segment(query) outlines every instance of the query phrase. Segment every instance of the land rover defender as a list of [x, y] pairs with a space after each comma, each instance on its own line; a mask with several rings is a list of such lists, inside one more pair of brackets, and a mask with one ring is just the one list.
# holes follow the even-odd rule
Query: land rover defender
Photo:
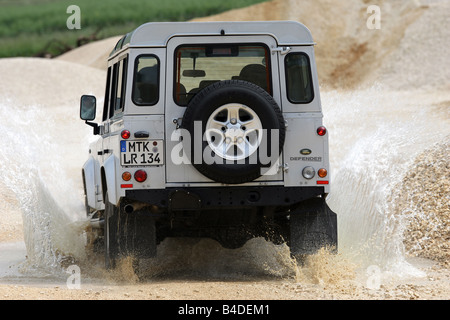
[[126, 255], [142, 258], [155, 257], [158, 243], [169, 237], [207, 237], [215, 239], [225, 248], [237, 248], [253, 237], [262, 237], [277, 244], [286, 242], [294, 256], [313, 253], [323, 246], [337, 249], [337, 217], [325, 202], [330, 186], [330, 172], [328, 148], [328, 133], [322, 122], [322, 112], [314, 53], [314, 43], [309, 30], [301, 23], [286, 21], [266, 21], [262, 22], [169, 22], [144, 24], [121, 38], [109, 56], [101, 123], [95, 123], [97, 98], [90, 95], [81, 96], [80, 115], [99, 138], [89, 146], [89, 157], [82, 169], [87, 214], [92, 226], [92, 240], [104, 249], [106, 267], [113, 267], [117, 258]]

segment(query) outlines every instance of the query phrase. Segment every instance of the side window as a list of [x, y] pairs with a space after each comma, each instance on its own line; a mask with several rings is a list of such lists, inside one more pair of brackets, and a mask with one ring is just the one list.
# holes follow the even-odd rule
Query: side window
[[111, 77], [112, 67], [109, 67], [107, 73], [106, 86], [105, 90], [104, 105], [102, 119], [102, 121], [106, 121], [108, 118], [108, 113], [110, 102], [110, 98], [109, 100], [110, 95], [110, 91]]
[[135, 62], [133, 86], [132, 98], [134, 103], [139, 106], [146, 106], [155, 105], [159, 99], [159, 61], [157, 57], [152, 55], [142, 55], [137, 57]]
[[117, 83], [118, 63], [117, 63], [112, 66], [112, 72], [110, 88], [110, 93], [109, 91], [110, 96], [109, 107], [109, 111], [108, 118], [112, 117], [114, 113], [116, 97], [117, 85]]
[[123, 111], [124, 104], [125, 98], [126, 76], [127, 64], [127, 57], [119, 62], [118, 75], [118, 80], [116, 97], [115, 112], [115, 114], [118, 110]]
[[113, 72], [111, 90], [111, 92], [110, 119], [114, 115], [122, 112], [124, 107], [125, 94], [127, 70], [127, 62], [128, 60], [126, 56], [125, 58], [116, 63], [113, 67]]
[[308, 103], [312, 101], [314, 96], [311, 73], [310, 63], [308, 55], [304, 53], [298, 52], [288, 54], [285, 59], [286, 87], [288, 100], [293, 103], [297, 104]]

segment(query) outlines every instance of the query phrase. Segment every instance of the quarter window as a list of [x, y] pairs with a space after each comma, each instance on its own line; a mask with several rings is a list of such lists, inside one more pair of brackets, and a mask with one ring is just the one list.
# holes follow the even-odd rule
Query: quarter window
[[159, 61], [157, 57], [152, 55], [143, 55], [136, 58], [135, 66], [133, 88], [133, 101], [136, 105], [141, 106], [155, 105], [159, 99]]
[[314, 96], [312, 82], [311, 71], [309, 57], [304, 53], [299, 52], [297, 53], [291, 53], [287, 55], [285, 59], [286, 81], [287, 96], [289, 101], [296, 104], [308, 103], [312, 101]]

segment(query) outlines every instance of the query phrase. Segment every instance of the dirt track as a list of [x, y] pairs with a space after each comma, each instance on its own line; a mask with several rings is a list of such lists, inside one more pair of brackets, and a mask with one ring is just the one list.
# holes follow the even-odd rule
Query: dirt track
[[[226, 261], [228, 253], [209, 240], [201, 240], [197, 246], [209, 253], [216, 251], [214, 262], [205, 258], [195, 262], [195, 271], [189, 267], [174, 264], [190, 263], [183, 257], [177, 256], [173, 261], [161, 263], [170, 273], [146, 274], [140, 281], [132, 271], [131, 260], [124, 260], [115, 272], [105, 272], [101, 266], [89, 265], [90, 270], [81, 269], [80, 287], [70, 289], [66, 282], [70, 274], [46, 278], [31, 278], [25, 277], [6, 282], [13, 283], [0, 285], [0, 299], [63, 299], [115, 300], [119, 299], [184, 300], [277, 300], [358, 299], [432, 300], [449, 298], [450, 272], [430, 260], [417, 258], [409, 260], [413, 266], [425, 272], [427, 276], [388, 279], [384, 276], [378, 283], [376, 278], [371, 278], [371, 274], [360, 270], [352, 263], [338, 256], [332, 256], [323, 252], [312, 258], [302, 267], [297, 267], [288, 257], [285, 250], [279, 250], [275, 256], [282, 257], [285, 261], [276, 263], [269, 258], [266, 267], [262, 264], [258, 267], [250, 262], [238, 262], [239, 266], [235, 266], [236, 260]], [[269, 257], [274, 254], [274, 247], [260, 239], [254, 242], [259, 248], [249, 246], [259, 254], [267, 253]], [[234, 264], [231, 271], [213, 265], [215, 260], [225, 264]]]
[[[69, 290], [66, 284], [67, 275], [61, 274], [48, 277], [18, 276], [0, 278], [0, 299], [152, 299], [156, 300], [223, 299], [280, 299], [285, 300], [308, 299], [450, 299], [449, 238], [450, 233], [448, 136], [443, 136], [442, 142], [418, 157], [414, 165], [403, 181], [404, 194], [409, 195], [394, 204], [397, 213], [419, 212], [405, 229], [405, 250], [408, 261], [423, 274], [419, 276], [393, 277], [383, 273], [380, 287], [370, 281], [374, 278], [345, 256], [331, 256], [324, 252], [312, 258], [302, 267], [298, 267], [290, 258], [284, 247], [276, 247], [258, 238], [237, 251], [229, 251], [208, 240], [192, 243], [169, 243], [168, 247], [182, 248], [180, 255], [167, 256], [159, 262], [156, 274], [148, 274], [138, 282], [128, 260], [115, 273], [108, 273], [94, 264], [77, 261], [81, 268], [81, 289]], [[439, 27], [448, 24], [449, 3], [438, 1], [413, 1], [399, 5], [384, 1], [378, 1], [382, 11], [382, 29], [373, 31], [365, 28], [367, 1], [295, 0], [275, 0], [248, 8], [237, 10], [201, 20], [299, 20], [309, 27], [317, 44], [316, 49], [320, 80], [324, 90], [350, 91], [381, 84], [397, 90], [403, 90], [418, 97], [424, 92], [429, 95], [438, 92], [444, 98], [433, 105], [448, 122], [450, 106], [449, 89], [448, 46], [450, 35], [447, 28]], [[0, 59], [0, 67], [4, 75], [0, 80], [1, 95], [25, 111], [28, 106], [37, 104], [37, 114], [41, 105], [54, 111], [54, 117], [61, 125], [55, 128], [57, 135], [66, 136], [67, 131], [73, 133], [67, 139], [67, 150], [75, 147], [80, 140], [89, 137], [90, 131], [77, 117], [78, 97], [85, 92], [103, 96], [105, 58], [118, 38], [112, 38], [74, 50], [55, 60], [29, 59]], [[12, 191], [3, 185], [0, 189], [0, 243], [7, 244], [23, 240], [23, 232], [28, 228], [22, 224], [21, 202]], [[86, 156], [80, 153], [72, 156], [67, 175], [79, 193], [79, 169]], [[442, 47], [435, 47], [436, 54], [430, 59], [426, 52], [433, 43], [439, 43]], [[58, 185], [44, 179], [51, 193], [58, 192]], [[15, 269], [21, 264], [6, 260], [6, 268]], [[42, 173], [49, 172], [54, 168], [43, 166]], [[26, 256], [19, 247], [19, 255]]]

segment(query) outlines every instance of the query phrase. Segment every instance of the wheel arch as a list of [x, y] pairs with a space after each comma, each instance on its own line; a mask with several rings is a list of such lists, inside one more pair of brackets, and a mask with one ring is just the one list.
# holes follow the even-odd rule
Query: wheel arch
[[91, 156], [85, 163], [82, 168], [82, 177], [84, 194], [85, 194], [87, 202], [87, 205], [92, 208], [96, 208], [96, 203], [97, 203], [96, 199], [95, 184], [95, 161]]

